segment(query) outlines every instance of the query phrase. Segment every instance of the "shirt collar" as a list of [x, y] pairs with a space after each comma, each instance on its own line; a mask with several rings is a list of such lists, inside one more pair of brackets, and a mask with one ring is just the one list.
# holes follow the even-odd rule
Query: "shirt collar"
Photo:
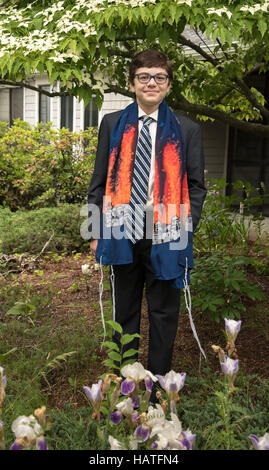
[[[149, 115], [147, 116], [149, 116], [154, 120], [157, 122], [158, 120], [158, 115], [159, 109], [158, 109]], [[139, 119], [144, 116], [146, 115], [144, 111], [138, 106], [138, 117]]]

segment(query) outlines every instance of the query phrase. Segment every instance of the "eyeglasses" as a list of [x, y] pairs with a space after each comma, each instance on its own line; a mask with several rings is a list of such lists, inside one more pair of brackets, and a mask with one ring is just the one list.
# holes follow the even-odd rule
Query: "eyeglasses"
[[139, 82], [142, 84], [146, 84], [150, 82], [150, 81], [152, 77], [155, 81], [155, 83], [160, 85], [165, 84], [169, 76], [168, 74], [159, 73], [155, 75], [151, 75], [147, 73], [139, 73], [134, 75], [137, 77]]

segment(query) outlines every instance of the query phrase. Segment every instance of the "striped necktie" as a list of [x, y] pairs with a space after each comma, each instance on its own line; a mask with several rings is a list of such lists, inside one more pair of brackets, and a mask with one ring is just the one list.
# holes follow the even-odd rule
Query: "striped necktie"
[[134, 243], [138, 240], [142, 239], [144, 234], [145, 212], [144, 212], [147, 199], [149, 178], [151, 163], [152, 144], [149, 126], [153, 119], [148, 116], [143, 116], [143, 125], [138, 137], [134, 167], [131, 194], [129, 205], [129, 213], [126, 222], [125, 228], [127, 237]]

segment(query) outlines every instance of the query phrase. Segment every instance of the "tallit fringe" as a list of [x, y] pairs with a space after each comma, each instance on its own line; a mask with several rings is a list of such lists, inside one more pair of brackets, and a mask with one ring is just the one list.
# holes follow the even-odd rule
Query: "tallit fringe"
[[198, 344], [200, 351], [200, 355], [199, 370], [200, 372], [201, 366], [201, 355], [202, 353], [206, 361], [207, 359], [205, 353], [201, 346], [195, 327], [192, 316], [191, 311], [191, 297], [190, 290], [187, 279], [188, 267], [188, 260], [186, 256], [185, 278], [186, 279], [183, 279], [184, 290], [183, 288], [184, 294], [186, 307], [188, 312], [190, 323], [193, 333], [194, 336]]

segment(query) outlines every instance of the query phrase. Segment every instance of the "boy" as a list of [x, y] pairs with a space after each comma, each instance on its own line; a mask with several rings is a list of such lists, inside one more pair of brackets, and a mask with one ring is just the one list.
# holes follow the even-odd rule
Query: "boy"
[[[97, 261], [112, 266], [114, 275], [115, 321], [121, 324], [124, 333], [139, 333], [142, 295], [145, 284], [149, 315], [148, 369], [154, 374], [165, 375], [170, 369], [174, 342], [177, 330], [180, 301], [180, 290], [188, 280], [188, 272], [192, 265], [192, 233], [199, 221], [205, 196], [203, 151], [200, 126], [184, 116], [174, 114], [163, 100], [170, 90], [173, 76], [171, 64], [164, 53], [154, 50], [147, 50], [137, 54], [130, 63], [129, 74], [130, 89], [135, 95], [136, 100], [124, 110], [105, 115], [100, 126], [95, 166], [89, 191], [88, 203], [97, 205], [103, 212], [102, 230], [99, 240], [92, 240], [90, 246], [95, 253]], [[139, 348], [137, 338], [129, 347]], [[117, 332], [113, 338], [118, 343]], [[108, 228], [113, 231], [107, 235]]]

